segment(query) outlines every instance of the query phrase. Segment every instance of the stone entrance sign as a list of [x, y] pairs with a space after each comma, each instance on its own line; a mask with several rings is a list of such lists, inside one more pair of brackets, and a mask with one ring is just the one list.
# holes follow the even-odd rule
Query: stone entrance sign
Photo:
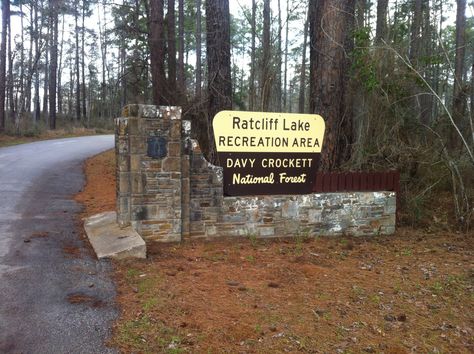
[[[226, 236], [293, 237], [298, 234], [311, 235], [367, 235], [392, 234], [395, 229], [396, 195], [392, 191], [327, 193], [286, 194], [286, 189], [275, 195], [224, 196], [224, 170], [207, 162], [200, 151], [198, 143], [190, 138], [190, 122], [181, 120], [181, 111], [179, 107], [161, 107], [145, 105], [129, 105], [124, 108], [122, 117], [116, 119], [117, 193], [117, 215], [119, 226], [131, 225], [146, 241], [179, 241], [185, 238], [210, 238]], [[318, 151], [302, 151], [287, 157], [267, 152], [259, 160], [255, 156], [254, 166], [258, 161], [264, 169], [274, 168], [274, 178], [281, 178], [280, 173], [286, 172], [288, 176], [297, 174], [297, 170], [309, 168], [309, 158]], [[249, 160], [245, 162], [234, 155], [224, 156], [236, 173], [250, 166], [250, 171], [254, 171]], [[243, 112], [239, 122], [231, 120], [236, 129], [243, 129], [245, 121], [251, 122]], [[306, 132], [306, 120], [301, 118], [294, 128]], [[283, 124], [282, 116], [278, 117], [259, 124]], [[311, 133], [321, 147], [322, 137]], [[233, 151], [220, 151], [225, 154], [233, 154]], [[316, 148], [316, 142], [309, 143]]]

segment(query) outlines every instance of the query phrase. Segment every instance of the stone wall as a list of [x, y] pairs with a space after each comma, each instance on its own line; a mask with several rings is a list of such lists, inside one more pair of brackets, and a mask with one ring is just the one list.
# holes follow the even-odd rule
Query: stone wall
[[[160, 241], [180, 241], [182, 232], [182, 167], [181, 110], [177, 107], [159, 107], [143, 105], [129, 105], [124, 108], [122, 118], [116, 119], [117, 187], [117, 216], [119, 225], [124, 226], [131, 225], [145, 239]], [[159, 157], [149, 156], [158, 153]]]
[[392, 234], [395, 230], [396, 204], [396, 192], [362, 192], [295, 195], [254, 196], [236, 197], [222, 197], [222, 173], [221, 169], [211, 165], [203, 157], [195, 143], [191, 158], [190, 238], [212, 238], [218, 236], [252, 236], [265, 238], [301, 235], [309, 236], [322, 235], [330, 236], [341, 235], [362, 236], [367, 235]]
[[243, 236], [267, 238], [301, 235], [309, 236], [322, 235], [367, 235], [390, 234], [395, 231], [396, 197], [395, 192], [364, 192], [234, 197], [223, 197], [222, 169], [212, 165], [205, 160], [197, 143], [190, 138], [190, 123], [185, 121], [181, 124], [180, 109], [176, 107], [160, 107], [140, 105], [131, 105], [124, 108], [123, 117], [116, 120], [117, 182], [117, 217], [120, 225], [125, 226], [131, 224], [146, 240], [163, 241], [179, 241], [183, 238], [212, 238], [230, 236]]

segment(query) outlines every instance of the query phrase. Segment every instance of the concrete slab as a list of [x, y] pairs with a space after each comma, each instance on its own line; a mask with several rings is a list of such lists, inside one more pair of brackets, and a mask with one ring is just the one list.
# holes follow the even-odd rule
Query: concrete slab
[[117, 259], [132, 258], [146, 258], [146, 244], [139, 234], [130, 227], [120, 228], [116, 221], [116, 212], [104, 212], [85, 219], [84, 225], [86, 233], [98, 259], [105, 258], [113, 258]]

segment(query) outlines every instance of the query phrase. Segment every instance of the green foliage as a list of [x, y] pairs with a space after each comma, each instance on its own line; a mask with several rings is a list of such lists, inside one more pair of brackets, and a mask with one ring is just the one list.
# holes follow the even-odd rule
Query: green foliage
[[258, 240], [257, 235], [255, 232], [251, 232], [249, 231], [247, 235], [248, 238], [253, 248], [257, 248], [258, 244]]
[[376, 66], [370, 54], [369, 46], [370, 38], [369, 33], [370, 29], [365, 27], [354, 31], [353, 35], [355, 43], [355, 47], [351, 54], [352, 64], [352, 77], [363, 86], [366, 91], [371, 92], [379, 85], [376, 74]]

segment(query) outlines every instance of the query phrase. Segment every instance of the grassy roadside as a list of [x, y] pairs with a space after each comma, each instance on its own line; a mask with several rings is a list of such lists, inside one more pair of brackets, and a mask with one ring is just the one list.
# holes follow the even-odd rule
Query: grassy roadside
[[[293, 352], [386, 353], [472, 353], [474, 347], [474, 237], [444, 230], [402, 228], [392, 237], [362, 238], [307, 238], [295, 236], [291, 239], [264, 241], [244, 238], [211, 242], [196, 241], [167, 245], [149, 245], [148, 260], [129, 260], [115, 263], [115, 276], [121, 316], [115, 324], [110, 344], [124, 353], [218, 353], [222, 352], [271, 353]], [[113, 151], [91, 158], [86, 165], [87, 185], [77, 199], [85, 204], [85, 215], [115, 209], [115, 168]]]
[[0, 147], [4, 147], [27, 143], [44, 140], [64, 138], [84, 136], [94, 135], [99, 134], [111, 134], [112, 132], [107, 130], [99, 129], [73, 128], [67, 129], [59, 129], [52, 131], [47, 131], [29, 136], [18, 136], [14, 135], [0, 134]]

